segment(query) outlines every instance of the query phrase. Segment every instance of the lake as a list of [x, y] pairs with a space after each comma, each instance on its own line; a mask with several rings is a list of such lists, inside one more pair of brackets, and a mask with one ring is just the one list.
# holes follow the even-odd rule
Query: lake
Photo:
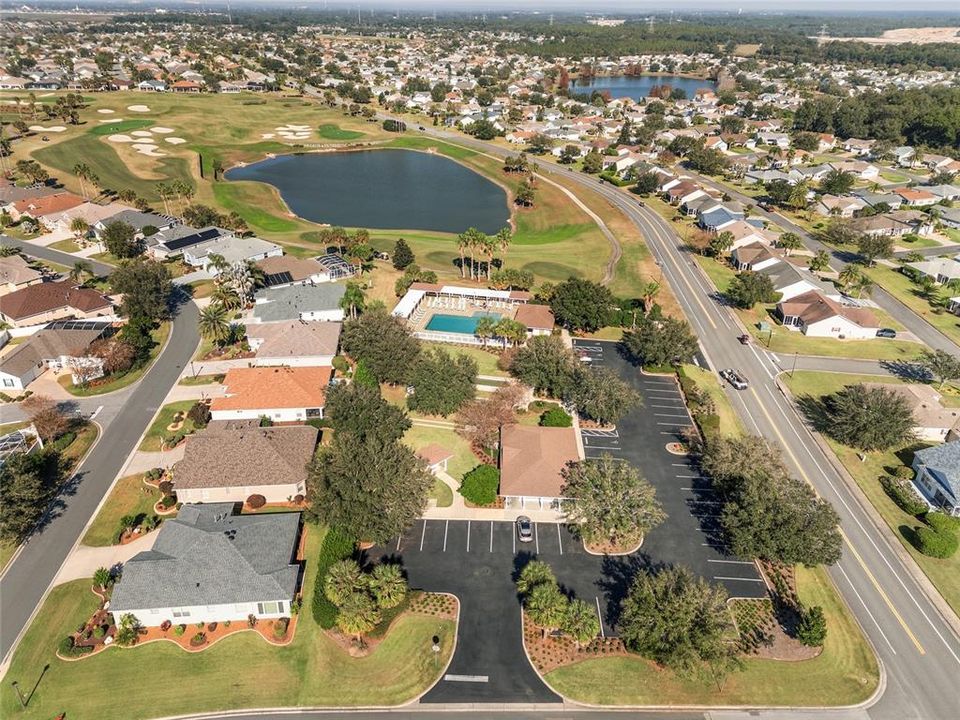
[[667, 75], [642, 75], [640, 76], [602, 76], [582, 81], [576, 80], [570, 82], [570, 92], [591, 94], [594, 90], [610, 93], [611, 98], [630, 97], [637, 100], [648, 96], [653, 86], [667, 84], [674, 88], [679, 88], [685, 91], [688, 98], [692, 98], [698, 89], [707, 87], [716, 91], [717, 85], [715, 81]]
[[293, 214], [317, 223], [361, 228], [427, 230], [460, 233], [472, 226], [492, 235], [509, 223], [508, 195], [500, 186], [469, 168], [441, 155], [402, 149], [283, 155], [227, 171], [225, 178], [232, 181], [257, 181], [274, 185]]

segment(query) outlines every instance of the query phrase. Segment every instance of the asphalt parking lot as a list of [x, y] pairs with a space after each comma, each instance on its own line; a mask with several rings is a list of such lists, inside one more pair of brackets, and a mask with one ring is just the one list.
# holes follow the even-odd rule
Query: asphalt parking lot
[[732, 597], [763, 597], [767, 592], [754, 563], [730, 556], [724, 548], [718, 522], [718, 504], [709, 479], [701, 474], [697, 465], [686, 457], [673, 455], [666, 450], [666, 444], [679, 439], [682, 429], [693, 424], [676, 381], [672, 377], [644, 375], [620, 355], [614, 342], [574, 340], [575, 350], [591, 359], [590, 366], [610, 368], [634, 386], [643, 397], [643, 405], [623, 418], [614, 431], [581, 430], [586, 457], [598, 457], [604, 453], [631, 462], [656, 489], [658, 498], [669, 518], [646, 536], [641, 552], [651, 563], [684, 565], [708, 580], [724, 585]]

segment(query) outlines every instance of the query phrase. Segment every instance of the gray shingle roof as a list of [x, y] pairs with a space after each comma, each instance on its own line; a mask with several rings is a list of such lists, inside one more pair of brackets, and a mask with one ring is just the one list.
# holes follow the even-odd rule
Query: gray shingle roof
[[954, 497], [960, 498], [960, 441], [954, 441], [922, 449], [916, 452], [915, 457], [921, 463], [944, 478], [951, 488]]
[[281, 513], [257, 515], [233, 515], [233, 503], [183, 505], [177, 517], [164, 522], [152, 550], [139, 553], [125, 564], [121, 580], [115, 587], [111, 601], [111, 611], [118, 612], [133, 610], [284, 600], [290, 600], [295, 593], [299, 567], [291, 562], [297, 548], [300, 513]]
[[256, 293], [253, 315], [260, 322], [274, 322], [299, 319], [302, 313], [329, 311], [337, 309], [345, 291], [345, 284], [325, 283], [318, 285], [303, 285], [264, 289]]

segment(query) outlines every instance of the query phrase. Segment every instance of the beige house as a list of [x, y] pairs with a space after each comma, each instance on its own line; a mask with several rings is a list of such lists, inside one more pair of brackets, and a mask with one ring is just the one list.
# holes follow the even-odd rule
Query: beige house
[[174, 486], [178, 501], [184, 503], [243, 502], [252, 495], [262, 495], [269, 504], [288, 502], [306, 494], [307, 466], [313, 457], [319, 430], [310, 426], [260, 427], [254, 422], [213, 422], [202, 432], [187, 438], [184, 457], [172, 467]]
[[29, 263], [20, 254], [0, 258], [0, 297], [32, 285], [39, 284], [44, 280], [41, 272], [30, 267]]
[[0, 297], [0, 319], [16, 327], [25, 327], [47, 323], [66, 318], [87, 319], [109, 315], [113, 313], [113, 304], [110, 298], [91, 288], [84, 288], [69, 280], [53, 282], [44, 282], [31, 285]]
[[869, 383], [867, 387], [880, 387], [900, 395], [911, 409], [915, 423], [914, 433], [919, 440], [931, 442], [945, 442], [954, 433], [960, 432], [960, 409], [942, 406], [941, 401], [942, 397], [932, 386], [923, 384], [903, 384]]

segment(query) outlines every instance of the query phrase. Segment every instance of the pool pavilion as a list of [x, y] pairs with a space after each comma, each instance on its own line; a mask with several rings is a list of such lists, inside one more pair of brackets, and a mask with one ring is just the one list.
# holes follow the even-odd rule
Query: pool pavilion
[[[406, 320], [414, 336], [424, 340], [460, 344], [483, 345], [486, 341], [472, 333], [478, 317], [489, 316], [495, 319], [506, 318], [523, 320], [517, 317], [518, 311], [532, 300], [531, 292], [520, 291], [497, 290], [438, 284], [414, 283], [393, 310], [393, 315]], [[546, 328], [528, 327], [528, 334], [542, 334]]]

